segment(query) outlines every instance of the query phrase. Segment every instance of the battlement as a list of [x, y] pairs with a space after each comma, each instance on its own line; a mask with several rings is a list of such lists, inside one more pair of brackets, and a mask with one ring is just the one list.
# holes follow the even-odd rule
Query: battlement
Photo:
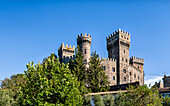
[[79, 43], [85, 42], [89, 42], [91, 45], [91, 35], [89, 34], [84, 33], [83, 35], [81, 32], [81, 34], [77, 36], [77, 43], [79, 46]]
[[122, 29], [119, 28], [119, 29], [114, 32], [112, 33], [114, 34], [110, 34], [107, 38], [106, 36], [107, 40], [110, 39], [120, 33], [123, 35], [127, 35], [125, 36], [130, 37], [130, 33], [127, 32], [122, 30]]
[[130, 59], [131, 62], [135, 62], [144, 64], [144, 59], [142, 58], [132, 56]]
[[83, 37], [87, 37], [91, 38], [91, 35], [89, 34], [83, 33], [85, 34], [82, 33], [78, 35], [77, 38], [77, 39], [81, 37], [82, 38]]
[[58, 50], [62, 49], [61, 48], [69, 50], [73, 50], [74, 51], [75, 50], [75, 46], [73, 46], [66, 44], [62, 43]]
[[107, 60], [116, 62], [114, 61], [116, 60], [112, 58], [108, 58], [104, 57], [106, 58], [102, 57], [100, 58], [99, 56], [99, 60], [106, 61]]

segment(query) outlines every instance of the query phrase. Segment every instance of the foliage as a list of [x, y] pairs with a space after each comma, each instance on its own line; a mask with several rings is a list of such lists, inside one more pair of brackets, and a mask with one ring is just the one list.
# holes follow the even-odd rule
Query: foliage
[[84, 98], [84, 101], [83, 106], [91, 106], [91, 96], [84, 96], [83, 100]]
[[13, 106], [17, 105], [17, 101], [15, 100], [14, 100], [13, 96], [14, 98], [14, 92], [10, 89], [0, 89], [0, 106]]
[[6, 79], [2, 80], [1, 89], [13, 89], [11, 90], [15, 91], [19, 90], [19, 86], [22, 84], [26, 84], [25, 80], [22, 78], [24, 78], [24, 74], [18, 74], [16, 75], [12, 75], [9, 80], [9, 78], [4, 78]]
[[75, 53], [75, 59], [73, 60], [72, 58], [69, 64], [69, 68], [74, 76], [77, 77], [77, 78], [80, 83], [79, 91], [80, 90], [82, 94], [82, 96], [86, 93], [88, 93], [87, 88], [85, 86], [86, 74], [85, 76], [86, 72], [85, 66], [83, 58], [84, 57], [82, 53], [82, 51], [81, 51], [79, 46], [77, 46]]
[[104, 106], [103, 97], [100, 95], [95, 95], [93, 99], [94, 101], [95, 106]]
[[31, 62], [28, 64], [27, 65], [27, 69], [25, 72], [25, 79], [27, 82], [27, 84], [21, 86], [20, 96], [21, 95], [20, 101], [21, 105], [82, 105], [83, 102], [82, 97], [78, 88], [80, 84], [79, 83], [76, 78], [72, 75], [69, 69], [67, 64], [61, 64], [58, 59], [55, 62], [55, 58], [54, 54], [50, 54], [52, 55], [48, 58], [47, 59], [44, 64], [35, 64], [34, 66], [33, 62]]
[[20, 87], [22, 84], [26, 84], [26, 81], [22, 78], [24, 78], [24, 74], [16, 74], [18, 75], [13, 75], [9, 78], [5, 78], [5, 79], [0, 82], [2, 82], [1, 85], [1, 93], [3, 94], [3, 98], [7, 98], [3, 100], [7, 102], [10, 101], [13, 101], [9, 103], [11, 103], [11, 105], [14, 104], [16, 105], [18, 102], [19, 97], [18, 92], [20, 91]]
[[101, 63], [101, 60], [98, 59], [99, 57], [98, 53], [97, 55], [96, 52], [93, 52], [90, 59], [89, 63], [89, 67], [87, 71], [87, 85], [89, 85], [91, 90], [91, 92], [99, 92], [106, 91], [110, 88], [108, 86], [109, 84], [108, 77], [105, 72]]
[[114, 104], [115, 106], [114, 99], [113, 95], [109, 94], [106, 95], [105, 96], [104, 94], [103, 99], [105, 106], [114, 106]]
[[116, 105], [121, 106], [133, 106], [131, 105], [135, 106], [148, 105], [155, 106], [159, 106], [163, 105], [161, 103], [161, 99], [159, 97], [158, 89], [153, 87], [150, 89], [146, 86], [148, 85], [143, 85], [145, 86], [138, 86], [137, 88], [134, 86], [129, 86], [128, 90], [126, 91], [128, 92], [118, 94], [115, 101]]
[[167, 95], [164, 97], [161, 96], [163, 104], [163, 106], [170, 106], [170, 97], [168, 97]]

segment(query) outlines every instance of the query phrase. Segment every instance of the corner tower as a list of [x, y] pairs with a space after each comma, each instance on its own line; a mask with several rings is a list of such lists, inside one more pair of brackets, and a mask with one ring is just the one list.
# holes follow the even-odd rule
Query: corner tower
[[81, 34], [77, 36], [77, 44], [80, 48], [80, 49], [82, 52], [84, 56], [85, 63], [87, 64], [89, 62], [90, 56], [91, 40], [91, 37], [89, 33], [87, 36], [86, 32], [85, 34]]
[[71, 45], [68, 46], [68, 44], [64, 45], [64, 43], [62, 43], [58, 50], [59, 60], [61, 63], [69, 63], [70, 59], [73, 58], [74, 58], [75, 46], [71, 47]]
[[113, 34], [109, 35], [110, 36], [106, 38], [107, 42], [108, 57], [111, 58], [116, 59], [117, 61], [117, 84], [122, 84], [129, 83], [128, 67], [129, 65], [129, 56], [130, 40], [130, 33], [124, 31], [120, 29], [116, 30], [118, 31], [113, 32]]

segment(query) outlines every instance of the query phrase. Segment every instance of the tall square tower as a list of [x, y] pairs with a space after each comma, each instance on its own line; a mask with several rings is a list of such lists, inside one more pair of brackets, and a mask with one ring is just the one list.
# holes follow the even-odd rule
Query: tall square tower
[[120, 29], [119, 29], [116, 31], [108, 37], [107, 38], [107, 43], [108, 57], [111, 58], [116, 59], [117, 61], [117, 84], [124, 84], [129, 83], [128, 67], [129, 65], [129, 56], [130, 40], [130, 33], [124, 31]]

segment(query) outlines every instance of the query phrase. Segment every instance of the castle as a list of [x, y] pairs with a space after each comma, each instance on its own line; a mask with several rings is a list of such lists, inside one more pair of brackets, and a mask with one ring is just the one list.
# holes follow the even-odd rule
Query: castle
[[[136, 57], [133, 57], [129, 58], [130, 38], [130, 33], [124, 31], [120, 29], [118, 29], [106, 38], [107, 44], [108, 58], [98, 58], [100, 59], [103, 66], [103, 68], [108, 76], [108, 79], [110, 83], [110, 86], [118, 85], [136, 82], [139, 82], [140, 86], [144, 84], [144, 70], [143, 72], [144, 59]], [[92, 38], [90, 34], [88, 34], [84, 33], [86, 34], [81, 34], [77, 36], [77, 45], [79, 45], [80, 49], [81, 49], [84, 56], [84, 60], [87, 67], [88, 67], [88, 63], [90, 58], [90, 51]], [[60, 62], [67, 63], [69, 62], [71, 58], [74, 58], [75, 46], [72, 46], [67, 44], [65, 45], [62, 43], [58, 50], [58, 53]]]

